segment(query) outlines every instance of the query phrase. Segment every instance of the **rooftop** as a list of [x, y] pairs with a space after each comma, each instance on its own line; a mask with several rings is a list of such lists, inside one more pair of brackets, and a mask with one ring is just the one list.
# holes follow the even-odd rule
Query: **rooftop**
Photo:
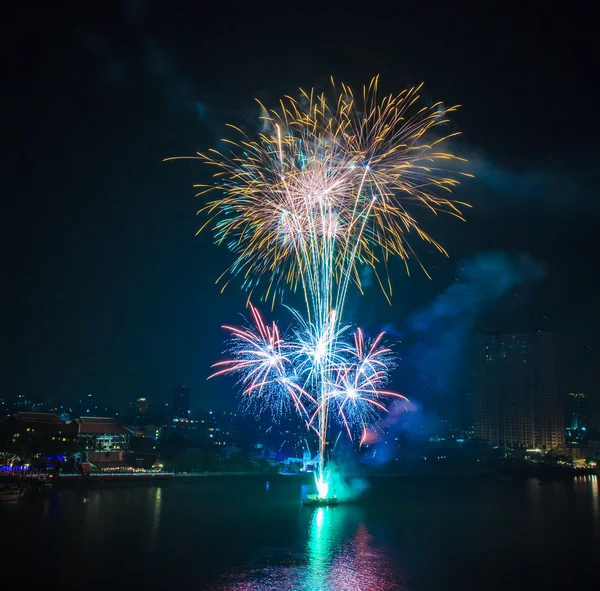
[[132, 435], [131, 431], [118, 423], [113, 418], [99, 417], [84, 417], [75, 420], [79, 427], [79, 434], [91, 434], [95, 433], [102, 434], [123, 434]]
[[59, 416], [54, 413], [23, 412], [19, 412], [14, 414], [14, 418], [19, 421], [26, 422], [51, 423], [63, 423]]

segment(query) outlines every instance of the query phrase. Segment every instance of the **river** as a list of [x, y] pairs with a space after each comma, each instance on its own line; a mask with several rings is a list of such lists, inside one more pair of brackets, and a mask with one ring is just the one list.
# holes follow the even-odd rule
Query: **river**
[[299, 505], [307, 487], [294, 477], [241, 476], [178, 481], [157, 486], [107, 486], [95, 489], [58, 490], [30, 495], [20, 502], [0, 504], [0, 534], [2, 542], [2, 581], [21, 580], [18, 588], [103, 590], [140, 589], [231, 591], [380, 591], [560, 589], [592, 588], [599, 585], [600, 527], [599, 479], [593, 475], [565, 481], [501, 480], [491, 477], [429, 478], [376, 477], [358, 501], [329, 508], [310, 508]]

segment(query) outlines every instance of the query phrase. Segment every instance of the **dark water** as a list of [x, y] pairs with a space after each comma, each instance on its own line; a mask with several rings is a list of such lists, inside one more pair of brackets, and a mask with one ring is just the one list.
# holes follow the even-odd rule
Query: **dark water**
[[314, 510], [299, 505], [302, 484], [294, 478], [253, 477], [203, 478], [186, 483], [176, 482], [157, 487], [115, 488], [58, 491], [32, 496], [19, 503], [0, 505], [1, 581], [20, 579], [26, 589], [83, 589], [87, 591], [120, 589], [273, 590], [330, 591], [553, 589], [598, 588], [600, 547], [600, 506], [598, 477], [581, 477], [568, 482], [530, 480], [518, 482], [481, 478], [403, 480], [388, 478], [375, 479], [358, 503]]

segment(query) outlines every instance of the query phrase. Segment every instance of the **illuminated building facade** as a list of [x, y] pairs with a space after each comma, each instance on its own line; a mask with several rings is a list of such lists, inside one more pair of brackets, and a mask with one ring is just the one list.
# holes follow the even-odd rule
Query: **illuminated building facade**
[[174, 389], [173, 397], [172, 412], [173, 418], [185, 418], [189, 417], [190, 409], [190, 389], [186, 386], [180, 386]]
[[118, 423], [113, 418], [95, 417], [84, 417], [75, 420], [78, 426], [78, 441], [84, 445], [87, 452], [89, 461], [101, 467], [122, 464], [129, 445], [129, 440], [133, 433]]
[[147, 399], [145, 398], [138, 398], [136, 402], [137, 410], [139, 414], [145, 414], [147, 410]]
[[588, 399], [586, 394], [582, 393], [569, 393], [567, 397], [566, 408], [566, 421], [565, 421], [567, 445], [571, 447], [579, 446], [583, 446], [587, 444], [587, 429]]
[[53, 413], [23, 412], [17, 412], [3, 425], [8, 435], [8, 441], [19, 448], [24, 453], [30, 453], [40, 448], [57, 453], [64, 454], [75, 449], [74, 447], [77, 441], [77, 429], [74, 424], [65, 422], [57, 415]]
[[497, 331], [489, 331], [476, 338], [476, 366], [477, 374], [474, 401], [474, 432], [475, 436], [495, 446], [506, 448], [518, 448], [563, 449], [565, 443], [563, 423], [564, 410], [560, 394], [557, 352], [555, 338], [552, 333], [544, 331], [504, 334]]

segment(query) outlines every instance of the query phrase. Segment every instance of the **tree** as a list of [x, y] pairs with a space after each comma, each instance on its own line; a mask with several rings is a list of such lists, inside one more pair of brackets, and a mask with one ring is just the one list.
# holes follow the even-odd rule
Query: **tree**
[[166, 458], [174, 458], [181, 457], [185, 452], [187, 445], [187, 440], [182, 435], [176, 433], [161, 441], [159, 448], [160, 455]]
[[153, 439], [146, 437], [136, 437], [131, 440], [130, 447], [130, 451], [134, 453], [147, 454], [151, 454], [156, 452], [156, 443]]

